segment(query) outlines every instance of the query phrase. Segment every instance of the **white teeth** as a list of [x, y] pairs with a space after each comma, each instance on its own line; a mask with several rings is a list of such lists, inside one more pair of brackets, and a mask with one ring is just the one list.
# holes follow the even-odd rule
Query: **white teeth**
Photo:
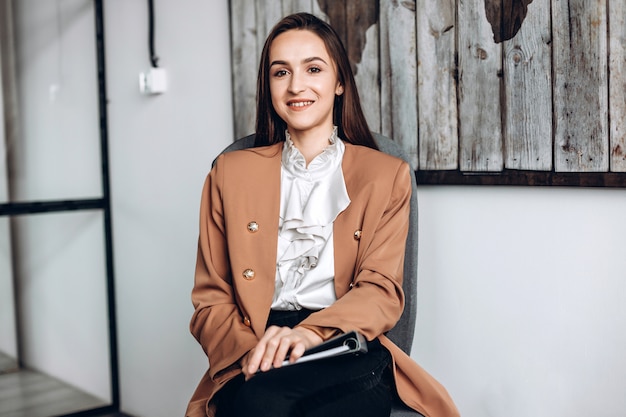
[[308, 101], [306, 102], [302, 102], [290, 103], [289, 106], [296, 107], [303, 107], [307, 105], [313, 104], [313, 102], [312, 101]]

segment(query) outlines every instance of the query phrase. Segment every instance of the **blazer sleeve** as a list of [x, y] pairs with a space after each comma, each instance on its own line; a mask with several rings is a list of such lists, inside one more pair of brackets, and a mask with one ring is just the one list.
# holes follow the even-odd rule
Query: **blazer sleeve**
[[231, 373], [239, 370], [238, 360], [256, 345], [258, 339], [252, 330], [244, 324], [234, 294], [226, 240], [224, 215], [222, 198], [223, 182], [223, 174], [219, 158], [207, 177], [203, 188], [200, 207], [200, 225], [194, 286], [191, 297], [195, 310], [192, 316], [190, 327], [191, 332], [200, 344], [208, 357], [210, 366], [209, 376], [218, 383], [221, 378], [227, 378]]
[[323, 337], [333, 335], [329, 330], [338, 329], [343, 332], [358, 330], [371, 340], [391, 329], [398, 322], [404, 307], [404, 295], [402, 289], [403, 266], [408, 228], [411, 190], [410, 168], [407, 163], [402, 162], [396, 165], [395, 175], [391, 176], [391, 192], [384, 192], [390, 189], [388, 183], [380, 185], [368, 197], [367, 207], [364, 212], [362, 235], [353, 278], [350, 290], [329, 307], [311, 315], [301, 325], [314, 331]]

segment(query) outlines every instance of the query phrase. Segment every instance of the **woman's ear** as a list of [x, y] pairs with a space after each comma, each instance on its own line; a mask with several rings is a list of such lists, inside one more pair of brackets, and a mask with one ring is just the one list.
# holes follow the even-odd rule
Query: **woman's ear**
[[336, 90], [336, 95], [338, 95], [339, 96], [343, 94], [344, 90], [343, 86], [340, 84], [338, 84]]

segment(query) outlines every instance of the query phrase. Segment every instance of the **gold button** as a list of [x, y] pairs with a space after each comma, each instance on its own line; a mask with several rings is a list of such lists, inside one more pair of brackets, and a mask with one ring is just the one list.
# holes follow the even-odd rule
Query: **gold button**
[[252, 326], [251, 325], [251, 322], [249, 318], [246, 315], [243, 320], [243, 324], [248, 327]]
[[354, 239], [356, 240], [360, 240], [362, 235], [362, 231], [360, 230], [356, 230], [354, 233]]
[[253, 221], [249, 223], [248, 222], [247, 228], [249, 232], [254, 233], [258, 231], [259, 230], [259, 226], [257, 222]]
[[255, 275], [255, 274], [254, 270], [250, 269], [247, 269], [243, 271], [243, 275], [244, 279], [249, 280], [250, 280], [254, 279]]

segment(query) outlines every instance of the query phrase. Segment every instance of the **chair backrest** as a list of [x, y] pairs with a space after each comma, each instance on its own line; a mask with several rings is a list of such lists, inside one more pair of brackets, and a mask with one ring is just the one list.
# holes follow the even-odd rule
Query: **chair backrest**
[[[409, 227], [405, 254], [403, 288], [405, 296], [405, 309], [400, 319], [394, 328], [386, 334], [392, 341], [406, 353], [410, 356], [415, 328], [417, 304], [417, 239], [418, 225], [417, 194], [416, 178], [412, 174], [412, 194], [410, 204]], [[396, 143], [390, 139], [377, 133], [372, 133], [381, 151], [404, 160], [411, 165], [405, 151]], [[234, 142], [222, 151], [221, 153], [254, 147], [255, 134], [240, 139]]]

